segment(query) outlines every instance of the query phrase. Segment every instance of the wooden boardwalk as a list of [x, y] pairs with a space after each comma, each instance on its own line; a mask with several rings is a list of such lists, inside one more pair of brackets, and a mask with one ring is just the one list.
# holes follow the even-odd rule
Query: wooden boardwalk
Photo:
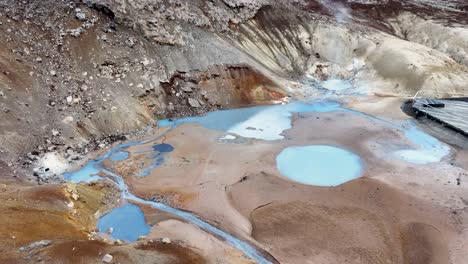
[[418, 114], [423, 114], [430, 118], [442, 123], [446, 126], [463, 134], [468, 137], [468, 102], [464, 101], [444, 100], [436, 100], [441, 102], [446, 106], [442, 107], [438, 107], [424, 106], [427, 102], [426, 99], [420, 98], [419, 99], [415, 99], [412, 106], [414, 111]]

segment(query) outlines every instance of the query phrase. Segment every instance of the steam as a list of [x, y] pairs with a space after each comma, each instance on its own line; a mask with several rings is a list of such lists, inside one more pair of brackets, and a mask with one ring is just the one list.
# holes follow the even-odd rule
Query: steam
[[352, 17], [350, 10], [350, 9], [343, 4], [335, 0], [319, 0], [320, 4], [328, 11], [333, 15], [338, 23], [345, 23], [349, 21]]

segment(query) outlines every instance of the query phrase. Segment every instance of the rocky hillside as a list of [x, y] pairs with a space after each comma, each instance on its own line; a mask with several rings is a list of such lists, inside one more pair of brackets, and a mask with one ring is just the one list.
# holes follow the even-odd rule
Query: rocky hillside
[[435, 96], [447, 96], [467, 92], [468, 75], [467, 4], [462, 1], [392, 1], [333, 1], [215, 0], [211, 1], [153, 0], [16, 1], [0, 0], [0, 169], [7, 171], [21, 171], [32, 180], [41, 182], [53, 180], [71, 163], [89, 151], [102, 148], [150, 125], [160, 118], [198, 114], [215, 109], [276, 102], [287, 95], [294, 96], [298, 85], [290, 82], [307, 78], [320, 87], [320, 81], [332, 78], [349, 80], [372, 94], [407, 97], [421, 90]]

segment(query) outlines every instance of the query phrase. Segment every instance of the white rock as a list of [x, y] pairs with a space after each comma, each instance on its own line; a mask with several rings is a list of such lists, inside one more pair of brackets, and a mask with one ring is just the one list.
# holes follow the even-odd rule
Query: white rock
[[232, 135], [228, 134], [220, 138], [222, 140], [232, 140], [236, 139], [236, 137]]
[[71, 197], [75, 200], [78, 200], [79, 199], [79, 195], [75, 193], [72, 193]]
[[83, 91], [87, 91], [88, 90], [88, 86], [84, 84], [79, 88]]
[[164, 239], [163, 237], [161, 241], [163, 242], [162, 243], [166, 244], [170, 244], [171, 243], [171, 239], [166, 237]]
[[53, 136], [57, 136], [61, 133], [57, 130], [54, 129], [51, 131]]
[[146, 66], [150, 64], [150, 61], [146, 58], [145, 58], [140, 62], [145, 66]]
[[133, 48], [135, 46], [135, 42], [132, 38], [128, 38], [125, 42], [127, 46], [130, 46], [128, 47]]
[[[45, 154], [44, 155], [44, 156], [39, 159], [38, 164], [41, 167], [45, 168], [49, 168], [49, 172], [52, 174], [61, 174], [67, 170], [69, 166], [68, 162], [67, 161], [61, 154], [54, 152], [49, 152]], [[54, 149], [53, 145], [52, 147], [51, 145], [50, 149]]]
[[75, 15], [75, 16], [78, 20], [82, 21], [86, 20], [86, 14], [80, 9], [79, 8], [75, 9], [76, 14]]
[[73, 101], [73, 97], [71, 96], [67, 96], [66, 99], [67, 103], [71, 104]]
[[20, 247], [19, 250], [22, 251], [29, 251], [35, 249], [44, 247], [49, 245], [52, 244], [52, 241], [48, 240], [40, 240], [42, 241], [37, 241], [30, 244], [24, 247]]
[[184, 85], [182, 85], [181, 89], [185, 92], [192, 92], [195, 87], [196, 89], [196, 85], [192, 83], [187, 83]]
[[72, 123], [74, 120], [75, 119], [71, 116], [69, 116], [65, 117], [62, 121], [63, 123], [68, 124]]
[[196, 108], [200, 107], [200, 102], [199, 104], [198, 100], [192, 98], [188, 98], [188, 102], [190, 106]]
[[75, 202], [71, 201], [70, 202], [66, 204], [68, 208], [73, 208], [74, 207], [74, 203]]
[[109, 254], [105, 254], [102, 259], [102, 261], [106, 263], [110, 263], [112, 261], [113, 257], [113, 256]]
[[51, 70], [50, 73], [50, 75], [55, 76], [57, 76], [57, 72], [55, 70]]

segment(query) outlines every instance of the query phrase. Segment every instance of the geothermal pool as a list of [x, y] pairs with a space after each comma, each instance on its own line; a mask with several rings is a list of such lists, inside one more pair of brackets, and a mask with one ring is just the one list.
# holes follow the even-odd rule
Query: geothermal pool
[[415, 164], [424, 164], [438, 162], [450, 153], [450, 148], [435, 138], [417, 129], [417, 128], [412, 122], [408, 122], [407, 125], [408, 126], [405, 130], [405, 136], [413, 142], [418, 147], [415, 149], [406, 149], [395, 152], [397, 156], [406, 161]]
[[[107, 180], [111, 181], [119, 188], [124, 204], [122, 207], [115, 208], [103, 216], [98, 220], [97, 227], [100, 232], [105, 233], [111, 228], [114, 230], [109, 235], [115, 239], [119, 239], [131, 242], [137, 240], [139, 236], [148, 234], [151, 228], [146, 224], [142, 210], [136, 205], [127, 202], [130, 201], [140, 204], [145, 204], [157, 209], [177, 216], [220, 238], [230, 245], [237, 249], [247, 257], [260, 264], [271, 264], [255, 247], [246, 242], [207, 223], [191, 213], [176, 209], [162, 203], [140, 198], [130, 193], [124, 180], [121, 176], [109, 171], [102, 166], [102, 162], [125, 149], [131, 146], [142, 144], [157, 140], [165, 136], [171, 129], [164, 133], [152, 139], [138, 142], [130, 142], [119, 145], [109, 150], [101, 157], [86, 163], [82, 168], [72, 172], [65, 173], [64, 176], [66, 180], [77, 183], [82, 182], [89, 182], [97, 180]], [[157, 144], [152, 146], [154, 151], [153, 156], [170, 153], [174, 148], [168, 144]], [[109, 177], [104, 178], [96, 175], [101, 172]]]
[[156, 144], [152, 146], [153, 152], [149, 153], [147, 153], [147, 155], [152, 162], [148, 167], [144, 168], [142, 168], [143, 172], [137, 176], [139, 176], [144, 177], [149, 175], [153, 169], [154, 170], [157, 167], [164, 163], [165, 159], [167, 159], [170, 152], [171, 152], [175, 149], [172, 145], [165, 143], [159, 143], [161, 144]]
[[318, 186], [336, 186], [357, 178], [361, 176], [362, 170], [362, 162], [360, 158], [353, 153], [343, 149], [331, 146], [323, 145], [311, 145], [313, 146], [290, 147], [286, 148], [277, 156], [276, 160], [278, 169], [282, 175], [287, 177], [291, 180], [306, 184]]
[[166, 153], [171, 152], [175, 149], [174, 148], [172, 145], [165, 143], [160, 143], [162, 144], [157, 144], [153, 145], [153, 149], [158, 152], [162, 153]]
[[[143, 199], [131, 193], [122, 177], [106, 169], [100, 164], [104, 161], [121, 162], [129, 159], [128, 147], [146, 144], [153, 144], [142, 153], [151, 163], [134, 176], [144, 177], [149, 175], [171, 158], [175, 147], [168, 143], [156, 143], [159, 139], [164, 138], [175, 130], [182, 124], [197, 124], [211, 130], [220, 131], [225, 134], [217, 138], [214, 144], [236, 143], [255, 148], [257, 143], [263, 141], [272, 144], [282, 144], [291, 140], [284, 137], [283, 132], [293, 127], [292, 115], [308, 112], [324, 112], [339, 111], [354, 114], [373, 120], [400, 132], [409, 143], [405, 142], [387, 146], [392, 149], [385, 158], [397, 159], [416, 164], [437, 162], [450, 153], [450, 148], [436, 139], [418, 130], [411, 121], [403, 126], [396, 125], [362, 113], [342, 108], [338, 103], [329, 101], [318, 101], [316, 102], [297, 102], [281, 105], [263, 106], [212, 112], [200, 117], [192, 117], [173, 120], [162, 120], [157, 123], [159, 127], [171, 127], [165, 132], [149, 140], [123, 143], [111, 149], [102, 156], [83, 165], [79, 170], [63, 174], [66, 180], [74, 182], [88, 182], [96, 180], [108, 180], [113, 182], [119, 187], [124, 204], [100, 218], [97, 225], [100, 232], [105, 232], [110, 228], [114, 229], [110, 236], [116, 239], [135, 241], [139, 236], [147, 234], [152, 227], [147, 225], [143, 213], [137, 204], [145, 204], [160, 210], [177, 216], [220, 238], [228, 244], [241, 251], [249, 258], [258, 263], [271, 263], [253, 246], [213, 226], [191, 213], [179, 210], [162, 203]], [[362, 158], [348, 150], [328, 145], [305, 145], [286, 146], [275, 158], [277, 168], [281, 175], [293, 181], [316, 186], [338, 186], [361, 176], [365, 162]], [[182, 135], [179, 144], [190, 144], [190, 140], [184, 143]], [[311, 122], [315, 119], [305, 119]]]
[[314, 112], [328, 112], [340, 109], [339, 104], [335, 102], [316, 102], [311, 104], [303, 102], [294, 102], [290, 104], [266, 106], [261, 106], [237, 109], [215, 111], [199, 117], [195, 117], [183, 118], [175, 120], [162, 120], [157, 123], [161, 127], [172, 126], [187, 123], [195, 123], [209, 129], [224, 131], [231, 134], [235, 134], [241, 137], [268, 140], [280, 140], [284, 138], [281, 134], [284, 130], [291, 128], [291, 117], [293, 113]]
[[111, 229], [112, 231], [110, 234], [113, 238], [129, 242], [135, 241], [141, 236], [147, 235], [152, 227], [146, 224], [143, 212], [139, 206], [125, 202], [122, 206], [115, 208], [111, 211], [100, 218], [98, 222], [97, 227], [100, 232], [105, 233]]

